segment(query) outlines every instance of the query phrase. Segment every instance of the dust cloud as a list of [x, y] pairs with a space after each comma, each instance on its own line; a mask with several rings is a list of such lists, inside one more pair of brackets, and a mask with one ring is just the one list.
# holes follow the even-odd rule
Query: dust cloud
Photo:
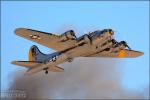
[[29, 75], [24, 75], [24, 71], [18, 71], [14, 72], [9, 76], [10, 84], [10, 90], [24, 90], [26, 94], [26, 98], [25, 99], [73, 99], [144, 99], [145, 97], [142, 92], [132, 91], [127, 90], [121, 85], [122, 79], [122, 72], [121, 67], [118, 66], [118, 60], [114, 59], [90, 58], [75, 58], [73, 62], [69, 63], [68, 62], [60, 65], [59, 66], [65, 69], [65, 71], [60, 73], [49, 72], [47, 76], [43, 71], [33, 75], [27, 76]]

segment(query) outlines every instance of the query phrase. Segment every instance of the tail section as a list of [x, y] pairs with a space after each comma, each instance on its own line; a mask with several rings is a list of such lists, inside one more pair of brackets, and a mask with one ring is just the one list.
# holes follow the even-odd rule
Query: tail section
[[41, 52], [40, 51], [37, 46], [34, 45], [30, 48], [28, 56], [29, 60], [29, 61], [33, 61], [42, 62], [44, 59], [46, 55]]
[[55, 62], [59, 56], [60, 54], [61, 56], [61, 52], [55, 52], [51, 54], [47, 54], [47, 55], [42, 53], [37, 47], [38, 46], [33, 45], [30, 49], [28, 55], [29, 61], [12, 61], [11, 63], [16, 65], [21, 66], [28, 68], [28, 72], [27, 70], [26, 74], [32, 74], [42, 70], [45, 70], [44, 68], [46, 68], [46, 74], [47, 72], [47, 71], [60, 72], [64, 71], [64, 69], [57, 66], [55, 66], [55, 64], [50, 65], [49, 62]]

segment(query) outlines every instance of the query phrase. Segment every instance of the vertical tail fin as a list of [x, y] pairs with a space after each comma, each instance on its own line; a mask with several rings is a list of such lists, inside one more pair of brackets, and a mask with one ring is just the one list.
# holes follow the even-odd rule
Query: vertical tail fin
[[41, 61], [39, 62], [43, 61], [44, 56], [46, 55], [41, 52], [40, 51], [37, 46], [34, 45], [30, 48], [28, 58], [29, 56], [29, 61]]

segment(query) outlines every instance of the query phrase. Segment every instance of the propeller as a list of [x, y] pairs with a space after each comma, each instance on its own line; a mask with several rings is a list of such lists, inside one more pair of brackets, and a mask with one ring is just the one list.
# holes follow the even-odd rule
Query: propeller
[[113, 44], [118, 44], [118, 42], [114, 39], [111, 40]]
[[73, 30], [69, 30], [69, 32], [70, 32], [72, 36], [74, 36], [75, 39], [77, 39], [77, 38]]
[[131, 49], [125, 41], [118, 42], [114, 39], [111, 40], [114, 45], [114, 47], [118, 47], [119, 45], [123, 45], [122, 44], [130, 50], [131, 50]]
[[122, 44], [130, 50], [131, 50], [131, 49], [125, 41], [121, 41], [120, 44]]

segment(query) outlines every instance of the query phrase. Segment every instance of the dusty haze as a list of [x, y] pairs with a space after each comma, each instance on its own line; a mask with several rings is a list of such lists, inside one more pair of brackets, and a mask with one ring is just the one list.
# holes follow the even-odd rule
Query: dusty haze
[[120, 60], [116, 59], [112, 59], [92, 58], [76, 58], [73, 62], [69, 63], [65, 63], [60, 65], [59, 66], [65, 69], [65, 72], [59, 73], [49, 72], [49, 74], [45, 75], [43, 71], [37, 74], [30, 76], [28, 76], [24, 75], [24, 71], [20, 71], [14, 72], [9, 76], [9, 80], [11, 81], [10, 86], [10, 90], [24, 90], [26, 93], [26, 99], [37, 99], [35, 98], [42, 99], [141, 99], [145, 98], [144, 94], [140, 92], [125, 90], [121, 84], [122, 78], [122, 67], [124, 66], [118, 66], [121, 61], [117, 62]]

